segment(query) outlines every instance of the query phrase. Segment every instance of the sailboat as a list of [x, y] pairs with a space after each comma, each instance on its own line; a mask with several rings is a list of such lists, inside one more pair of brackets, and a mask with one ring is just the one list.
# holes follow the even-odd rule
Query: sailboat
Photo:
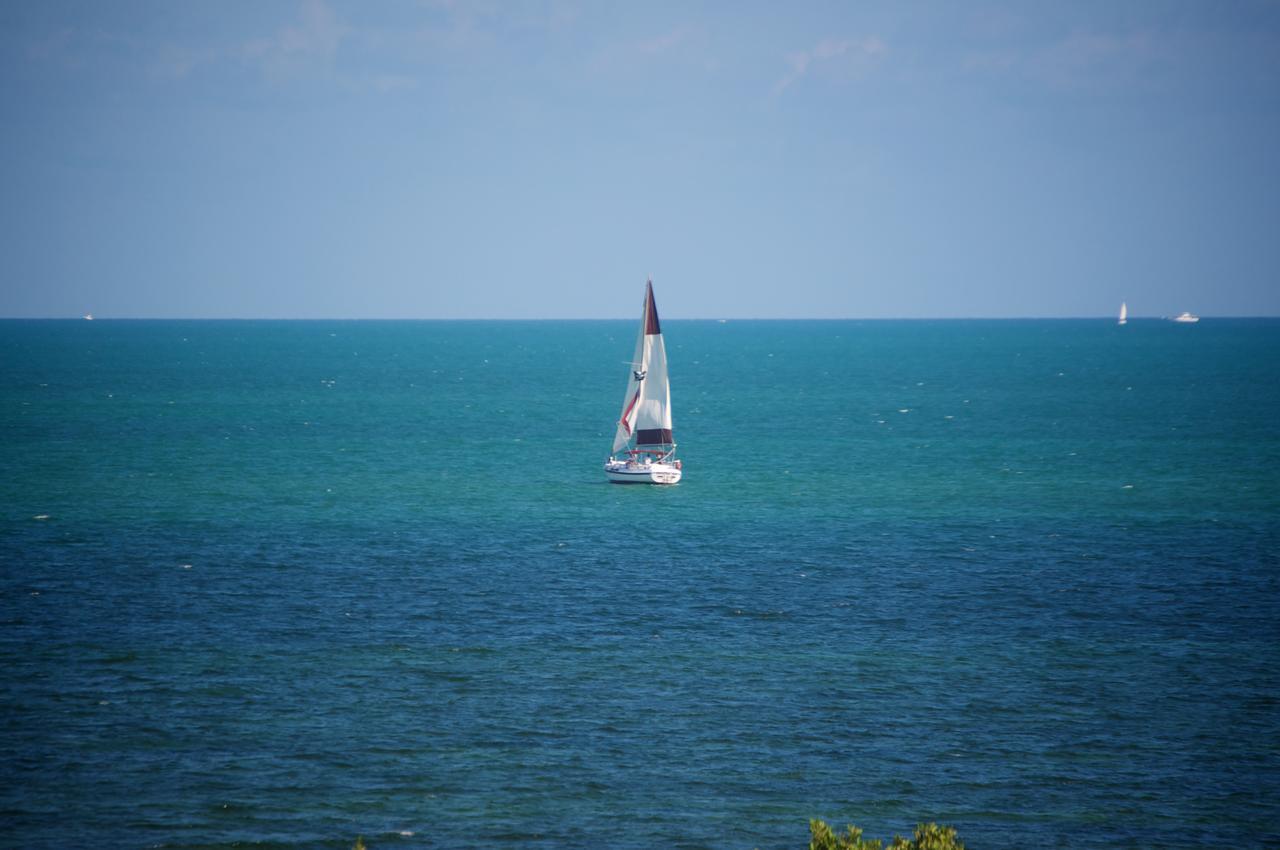
[[1119, 313], [1118, 324], [1123, 325], [1127, 324], [1127, 303], [1122, 302]]
[[675, 456], [666, 355], [651, 279], [646, 286], [639, 333], [630, 367], [631, 371], [611, 452], [604, 466], [607, 479], [613, 483], [676, 484], [682, 478], [682, 464]]

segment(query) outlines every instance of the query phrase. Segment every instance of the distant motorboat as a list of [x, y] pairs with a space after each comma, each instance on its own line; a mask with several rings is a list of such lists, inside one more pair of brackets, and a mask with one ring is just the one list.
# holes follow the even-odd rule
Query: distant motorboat
[[1122, 302], [1119, 313], [1118, 324], [1123, 325], [1127, 324], [1127, 303]]
[[1199, 321], [1199, 317], [1188, 312], [1184, 312], [1173, 319], [1174, 322], [1183, 323], [1195, 323]]
[[90, 313], [86, 313], [83, 318], [87, 321], [92, 321], [94, 318], [92, 314]]

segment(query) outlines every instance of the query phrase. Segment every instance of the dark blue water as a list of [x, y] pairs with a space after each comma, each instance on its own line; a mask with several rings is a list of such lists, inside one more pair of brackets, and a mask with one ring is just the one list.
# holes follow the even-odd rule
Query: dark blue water
[[1192, 327], [1163, 322], [664, 322], [684, 480], [677, 488], [612, 487], [602, 480], [635, 333], [633, 322], [0, 322], [0, 844], [25, 847], [349, 847], [359, 833], [371, 847], [803, 848], [810, 816], [858, 824], [884, 838], [926, 819], [952, 823], [971, 848], [1268, 846], [1280, 838], [1280, 320], [1206, 320]]

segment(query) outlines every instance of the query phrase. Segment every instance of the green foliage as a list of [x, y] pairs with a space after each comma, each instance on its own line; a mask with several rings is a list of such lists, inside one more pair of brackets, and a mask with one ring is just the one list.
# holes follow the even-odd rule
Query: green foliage
[[[829, 825], [819, 819], [812, 819], [810, 823], [811, 838], [808, 850], [881, 850], [883, 843], [880, 839], [864, 839], [862, 829], [849, 824], [845, 835], [836, 835]], [[917, 825], [911, 840], [896, 835], [887, 850], [964, 850], [964, 845], [958, 840], [955, 828], [932, 823]]]
[[882, 840], [863, 840], [862, 835], [862, 829], [849, 824], [845, 835], [837, 836], [831, 828], [823, 820], [813, 818], [810, 822], [811, 839], [808, 850], [881, 850]]
[[964, 846], [958, 839], [956, 830], [951, 827], [939, 825], [935, 823], [917, 825], [912, 842], [908, 845], [903, 845], [913, 850], [964, 850]]
[[[879, 839], [863, 839], [863, 829], [849, 824], [844, 835], [837, 835], [828, 824], [819, 819], [812, 819], [809, 824], [811, 835], [809, 850], [883, 850], [883, 841]], [[917, 825], [911, 840], [896, 835], [887, 850], [965, 850], [964, 845], [958, 840], [955, 828], [932, 823]], [[367, 850], [362, 836], [358, 836], [351, 850]]]

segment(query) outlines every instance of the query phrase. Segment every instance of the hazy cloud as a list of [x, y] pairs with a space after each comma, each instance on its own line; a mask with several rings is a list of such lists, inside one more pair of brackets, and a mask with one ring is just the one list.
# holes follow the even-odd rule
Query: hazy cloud
[[186, 77], [199, 67], [217, 61], [225, 55], [225, 51], [212, 47], [196, 48], [180, 45], [165, 45], [160, 48], [158, 55], [152, 64], [152, 72], [160, 77], [182, 78]]
[[1106, 33], [1074, 34], [1042, 51], [1035, 58], [1035, 67], [1049, 81], [1062, 85], [1072, 85], [1086, 81], [1105, 81], [1116, 73], [1131, 74], [1147, 64], [1156, 56], [1154, 39], [1145, 33], [1118, 35]]
[[659, 66], [679, 67], [685, 70], [699, 68], [705, 71], [714, 70], [718, 65], [704, 30], [695, 25], [680, 24], [654, 34], [602, 42], [590, 56], [588, 65], [594, 72], [606, 71], [610, 73], [647, 73]]
[[778, 95], [816, 68], [841, 63], [851, 66], [862, 67], [879, 60], [887, 50], [885, 43], [875, 35], [860, 39], [824, 39], [811, 48], [790, 54], [787, 59], [792, 69], [775, 83], [772, 90], [774, 95]]
[[983, 50], [970, 51], [961, 57], [961, 65], [967, 71], [1019, 78], [1039, 87], [1057, 90], [1119, 91], [1174, 79], [1179, 65], [1189, 65], [1183, 52], [1196, 46], [1180, 46], [1175, 37], [1148, 31], [1122, 33], [1096, 32], [1075, 32], [1038, 45], [1013, 44], [993, 46]]
[[288, 73], [313, 64], [330, 62], [350, 30], [323, 0], [309, 0], [303, 6], [299, 21], [282, 29], [273, 36], [250, 40], [242, 44], [239, 50], [241, 57], [271, 73]]
[[418, 87], [418, 82], [416, 78], [405, 75], [389, 74], [382, 74], [372, 78], [371, 82], [372, 86], [376, 91], [384, 93], [411, 90]]
[[233, 40], [230, 44], [207, 46], [168, 44], [159, 47], [151, 64], [152, 74], [181, 81], [203, 67], [238, 63], [257, 69], [269, 77], [300, 77], [318, 71], [335, 83], [351, 91], [362, 91], [386, 94], [411, 90], [419, 86], [417, 77], [396, 70], [372, 68], [339, 74], [333, 71], [334, 58], [342, 48], [367, 53], [371, 46], [376, 49], [385, 47], [374, 30], [360, 30], [341, 19], [324, 0], [308, 0], [299, 5], [296, 19], [270, 35]]
[[690, 31], [688, 27], [681, 26], [659, 36], [639, 42], [636, 46], [641, 53], [650, 54], [657, 54], [666, 52], [676, 47], [686, 40]]

